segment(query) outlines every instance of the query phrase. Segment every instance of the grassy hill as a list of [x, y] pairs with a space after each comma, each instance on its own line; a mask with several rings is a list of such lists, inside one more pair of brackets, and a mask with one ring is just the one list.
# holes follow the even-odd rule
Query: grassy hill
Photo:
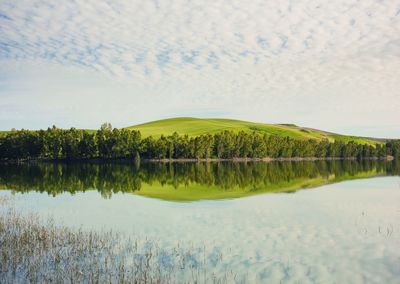
[[292, 124], [271, 124], [257, 123], [238, 120], [224, 119], [206, 119], [186, 117], [180, 117], [155, 121], [128, 127], [126, 129], [139, 130], [143, 137], [153, 136], [158, 137], [162, 135], [170, 135], [176, 132], [182, 135], [186, 134], [190, 136], [196, 136], [204, 134], [212, 134], [227, 130], [237, 132], [242, 131], [247, 132], [251, 132], [255, 131], [261, 133], [273, 134], [281, 136], [287, 136], [298, 139], [315, 139], [319, 140], [323, 139], [327, 139], [332, 142], [336, 140], [345, 142], [354, 141], [361, 144], [369, 144], [374, 145], [377, 143], [383, 143], [379, 139], [341, 135], [313, 129], [300, 127]]
[[[204, 118], [180, 117], [154, 121], [142, 124], [126, 127], [126, 129], [135, 130], [139, 130], [144, 138], [150, 136], [157, 137], [171, 135], [175, 132], [181, 135], [187, 134], [191, 137], [206, 134], [215, 134], [227, 130], [236, 132], [243, 131], [248, 133], [253, 132], [266, 133], [271, 135], [286, 136], [297, 139], [314, 139], [318, 140], [327, 139], [332, 142], [336, 140], [344, 142], [354, 141], [360, 144], [365, 144], [374, 145], [377, 143], [383, 143], [385, 139], [351, 136], [342, 135], [310, 128], [301, 127], [293, 124], [268, 124], [229, 119]], [[5, 135], [12, 131], [0, 131], [0, 136]], [[85, 129], [86, 131], [94, 132], [97, 130]]]

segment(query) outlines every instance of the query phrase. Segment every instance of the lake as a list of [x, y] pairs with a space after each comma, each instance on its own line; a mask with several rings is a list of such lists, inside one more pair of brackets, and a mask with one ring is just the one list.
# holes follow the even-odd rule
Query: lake
[[206, 163], [153, 163], [131, 164], [42, 163], [34, 164], [0, 165], [0, 196], [11, 197], [15, 209], [25, 214], [33, 212], [44, 218], [53, 217], [56, 223], [83, 230], [113, 231], [139, 239], [154, 240], [160, 248], [177, 247], [204, 248], [198, 257], [207, 258], [207, 273], [222, 274], [230, 271], [238, 282], [307, 283], [400, 283], [400, 165], [398, 161], [303, 161], [298, 162]]

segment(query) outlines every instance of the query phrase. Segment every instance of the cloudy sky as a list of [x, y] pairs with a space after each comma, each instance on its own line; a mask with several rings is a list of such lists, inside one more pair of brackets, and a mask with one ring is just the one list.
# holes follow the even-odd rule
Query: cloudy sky
[[291, 123], [343, 133], [374, 136], [400, 137], [400, 0], [315, 0], [303, 1], [279, 0], [228, 1], [212, 0], [197, 1], [169, 0], [140, 1], [136, 0], [83, 0], [67, 1], [33, 0], [0, 0], [0, 129], [21, 128], [43, 128], [55, 124], [62, 127], [98, 128], [101, 123], [107, 121], [118, 127], [126, 126], [151, 120], [177, 116], [224, 117], [272, 123]]

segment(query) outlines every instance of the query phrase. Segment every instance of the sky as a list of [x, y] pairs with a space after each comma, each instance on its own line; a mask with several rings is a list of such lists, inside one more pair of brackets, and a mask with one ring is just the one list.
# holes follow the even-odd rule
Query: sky
[[105, 121], [118, 128], [152, 120], [181, 116], [230, 118], [269, 123], [289, 123], [347, 134], [368, 136], [400, 138], [400, 0], [334, 0], [227, 1], [213, 0], [194, 1], [172, 0], [86, 0], [64, 1], [30, 0], [0, 0], [0, 129], [7, 130], [13, 128], [37, 129], [55, 125], [60, 127], [97, 128]]

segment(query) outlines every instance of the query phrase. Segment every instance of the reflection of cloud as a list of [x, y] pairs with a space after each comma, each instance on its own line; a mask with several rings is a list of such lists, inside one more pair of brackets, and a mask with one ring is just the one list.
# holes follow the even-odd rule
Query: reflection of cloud
[[[190, 92], [198, 103], [223, 107], [237, 113], [249, 113], [249, 100], [264, 109], [269, 106], [275, 109], [281, 105], [310, 124], [308, 119], [302, 115], [303, 97], [323, 108], [322, 113], [334, 115], [337, 110], [323, 105], [335, 101], [334, 107], [343, 109], [340, 102], [345, 97], [349, 102], [344, 108], [347, 121], [352, 115], [348, 105], [361, 104], [360, 111], [366, 108], [370, 111], [392, 113], [400, 110], [398, 96], [400, 71], [399, 50], [400, 6], [394, 1], [336, 1], [320, 0], [304, 2], [289, 1], [269, 2], [258, 0], [247, 3], [235, 1], [208, 1], [198, 4], [181, 0], [169, 1], [97, 1], [93, 0], [64, 2], [55, 4], [44, 0], [25, 0], [17, 1], [5, 0], [0, 3], [0, 60], [10, 60], [16, 64], [22, 64], [27, 61], [54, 63], [64, 66], [74, 66], [83, 70], [93, 70], [124, 82], [132, 83], [141, 88], [158, 88], [170, 96], [187, 97]], [[260, 120], [282, 120], [277, 113], [272, 112], [267, 119], [260, 115], [252, 118]]]
[[[60, 218], [71, 226], [110, 229], [126, 232], [140, 238], [161, 240], [161, 245], [173, 247], [178, 243], [183, 247], [198, 248], [205, 248], [207, 253], [198, 252], [200, 262], [205, 258], [212, 271], [219, 277], [232, 269], [236, 274], [236, 281], [244, 276], [248, 283], [293, 283], [362, 283], [366, 282], [379, 283], [395, 283], [399, 275], [398, 264], [399, 252], [400, 223], [398, 217], [398, 201], [400, 197], [398, 186], [399, 177], [374, 178], [376, 179], [357, 180], [325, 186], [324, 188], [302, 191], [292, 194], [269, 194], [233, 200], [217, 201], [205, 201], [190, 203], [174, 203], [127, 194], [113, 194], [111, 199], [105, 200], [96, 192], [91, 191], [74, 195], [66, 194], [54, 198], [46, 194], [34, 193], [20, 195], [16, 202], [17, 208], [29, 208], [39, 212], [42, 216], [55, 215], [56, 221]], [[392, 235], [386, 234], [387, 228], [392, 228]]]

